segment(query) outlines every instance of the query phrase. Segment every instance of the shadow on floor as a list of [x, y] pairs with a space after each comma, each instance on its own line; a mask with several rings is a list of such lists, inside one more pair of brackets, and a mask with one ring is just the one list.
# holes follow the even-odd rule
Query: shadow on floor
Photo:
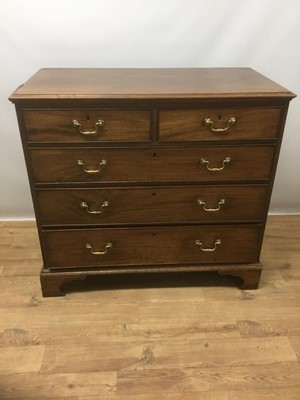
[[216, 272], [176, 272], [172, 273], [158, 273], [136, 274], [126, 274], [95, 276], [90, 276], [81, 281], [75, 281], [67, 283], [62, 286], [62, 290], [66, 293], [81, 292], [103, 290], [119, 290], [134, 289], [151, 288], [194, 287], [237, 287], [243, 281], [237, 277], [225, 276], [221, 276]]

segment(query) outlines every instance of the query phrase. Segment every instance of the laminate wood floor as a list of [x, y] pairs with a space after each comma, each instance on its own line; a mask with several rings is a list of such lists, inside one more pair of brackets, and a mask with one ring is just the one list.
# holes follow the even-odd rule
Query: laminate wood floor
[[75, 282], [68, 285], [66, 297], [42, 298], [39, 280], [41, 260], [36, 229], [34, 222], [0, 222], [0, 399], [105, 400], [237, 400], [270, 399], [299, 400], [300, 394], [300, 216], [271, 216], [268, 220], [261, 260], [264, 266], [260, 287], [253, 291], [240, 291], [231, 278], [211, 273], [102, 278], [83, 282]]

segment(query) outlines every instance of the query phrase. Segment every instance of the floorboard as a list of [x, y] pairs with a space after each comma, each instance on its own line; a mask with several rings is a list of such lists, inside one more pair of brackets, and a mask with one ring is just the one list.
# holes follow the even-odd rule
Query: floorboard
[[29, 400], [204, 400], [297, 400], [300, 396], [300, 216], [269, 216], [267, 224], [261, 259], [264, 268], [259, 288], [251, 291], [239, 290], [231, 278], [214, 273], [159, 275], [96, 278], [68, 284], [66, 297], [42, 298], [38, 274], [42, 263], [35, 223], [31, 221], [0, 222], [0, 399]]

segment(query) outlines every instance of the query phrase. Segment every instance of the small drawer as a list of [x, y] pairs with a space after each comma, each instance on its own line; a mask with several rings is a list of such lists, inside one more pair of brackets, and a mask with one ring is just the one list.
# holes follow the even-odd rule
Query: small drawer
[[81, 109], [79, 110], [40, 110], [24, 111], [23, 116], [26, 132], [28, 142], [82, 142], [131, 141], [150, 141], [150, 110], [95, 110]]
[[243, 263], [258, 262], [258, 245], [261, 233], [261, 226], [233, 225], [229, 226], [189, 227], [172, 228], [168, 227], [126, 228], [104, 228], [97, 230], [85, 230], [43, 231], [44, 250], [47, 255], [44, 260], [45, 267], [50, 269], [63, 268], [107, 267], [130, 266], [135, 267], [139, 265], [191, 264], [230, 263], [238, 262]]
[[102, 149], [90, 148], [30, 149], [30, 155], [35, 183], [94, 183], [151, 182], [214, 181], [265, 180], [269, 179], [274, 153], [274, 146], [263, 146], [214, 146], [171, 148], [163, 147], [155, 149], [140, 148], [122, 149], [100, 148]]
[[137, 224], [154, 223], [158, 224], [169, 223], [212, 223], [238, 221], [259, 221], [263, 219], [265, 202], [268, 189], [267, 185], [232, 186], [219, 185], [215, 186], [181, 187], [157, 187], [141, 188], [133, 187], [129, 189], [124, 188], [86, 189], [40, 189], [35, 192], [38, 203], [41, 225], [68, 225]]
[[248, 140], [273, 139], [277, 137], [281, 118], [281, 108], [277, 107], [271, 108], [252, 108], [214, 109], [160, 110], [159, 115], [159, 136], [161, 141], [193, 141], [238, 140]]

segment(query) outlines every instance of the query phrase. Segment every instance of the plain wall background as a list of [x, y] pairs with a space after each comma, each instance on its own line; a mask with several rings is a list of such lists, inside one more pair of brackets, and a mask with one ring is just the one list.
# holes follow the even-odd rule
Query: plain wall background
[[[13, 90], [41, 68], [48, 67], [252, 67], [295, 93], [300, 93], [300, 0], [294, 0], [128, 0], [10, 0], [0, 2], [0, 124], [1, 130], [0, 165], [0, 219], [22, 219], [33, 218], [33, 213], [29, 188], [14, 109], [7, 99]], [[300, 125], [299, 98], [291, 103], [270, 209], [274, 213], [300, 213], [300, 140], [299, 135]]]

